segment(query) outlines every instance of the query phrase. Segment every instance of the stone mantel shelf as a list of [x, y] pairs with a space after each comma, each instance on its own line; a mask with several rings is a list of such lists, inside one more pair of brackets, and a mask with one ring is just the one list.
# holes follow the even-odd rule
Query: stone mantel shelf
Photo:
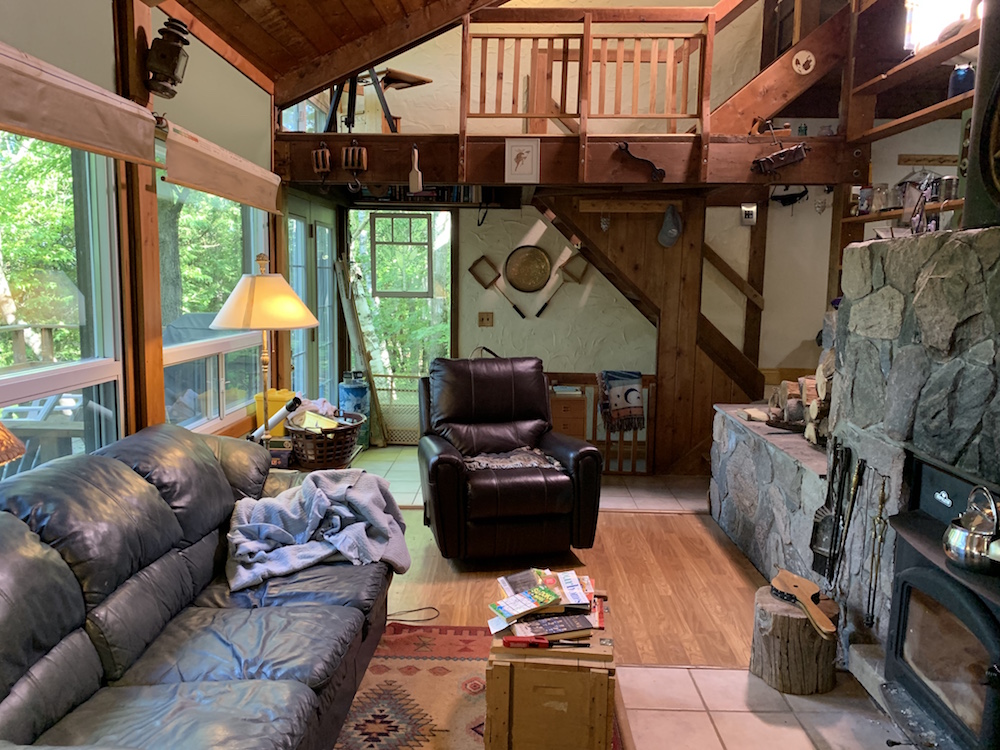
[[825, 450], [815, 448], [800, 434], [778, 429], [761, 422], [748, 421], [738, 416], [737, 411], [753, 406], [748, 404], [715, 404], [715, 410], [724, 415], [742, 428], [757, 435], [763, 440], [769, 443], [822, 479], [827, 476], [827, 458]]

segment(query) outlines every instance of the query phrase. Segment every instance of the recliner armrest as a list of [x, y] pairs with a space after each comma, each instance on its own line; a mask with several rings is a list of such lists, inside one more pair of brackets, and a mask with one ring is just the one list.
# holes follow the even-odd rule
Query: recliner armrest
[[430, 527], [443, 557], [454, 558], [460, 555], [465, 522], [463, 497], [465, 493], [465, 468], [464, 457], [453, 445], [439, 435], [425, 435], [420, 438], [418, 446], [418, 460], [424, 504], [424, 524]]
[[603, 460], [598, 449], [586, 441], [571, 437], [561, 433], [550, 431], [543, 435], [538, 445], [540, 450], [558, 460], [565, 468], [568, 473], [574, 476], [577, 472], [581, 461], [596, 461], [599, 468], [602, 464]]
[[571, 535], [571, 545], [576, 548], [590, 548], [594, 544], [598, 516], [603, 458], [599, 450], [585, 441], [562, 434], [550, 431], [539, 440], [538, 448], [561, 463], [573, 481], [575, 499]]

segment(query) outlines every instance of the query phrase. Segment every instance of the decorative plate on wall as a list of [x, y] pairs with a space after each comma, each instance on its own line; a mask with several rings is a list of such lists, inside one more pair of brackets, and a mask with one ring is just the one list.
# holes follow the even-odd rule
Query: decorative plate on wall
[[504, 275], [508, 283], [515, 289], [522, 292], [536, 292], [542, 289], [549, 280], [551, 272], [551, 262], [549, 256], [542, 248], [531, 245], [519, 246], [509, 254], [504, 265]]

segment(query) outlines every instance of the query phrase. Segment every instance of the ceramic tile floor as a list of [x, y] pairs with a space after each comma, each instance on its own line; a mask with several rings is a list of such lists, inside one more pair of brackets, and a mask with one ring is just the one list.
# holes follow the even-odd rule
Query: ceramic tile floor
[[616, 669], [620, 704], [624, 705], [633, 750], [747, 750], [873, 750], [886, 747], [886, 740], [904, 741], [902, 735], [849, 673], [838, 673], [838, 686], [830, 693], [814, 696], [783, 695], [747, 671], [703, 668], [623, 667]]
[[[709, 513], [708, 477], [672, 476], [603, 476], [600, 505], [602, 511], [628, 512]], [[390, 481], [390, 490], [401, 508], [419, 508], [423, 505], [415, 446], [391, 446], [386, 448], [374, 448], [361, 453], [351, 465], [384, 477]]]

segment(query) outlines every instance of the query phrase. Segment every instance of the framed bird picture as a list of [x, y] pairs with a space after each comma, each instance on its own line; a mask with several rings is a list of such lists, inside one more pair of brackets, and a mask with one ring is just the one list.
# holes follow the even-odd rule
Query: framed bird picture
[[520, 183], [537, 184], [540, 180], [540, 138], [506, 138], [505, 143], [505, 183]]

